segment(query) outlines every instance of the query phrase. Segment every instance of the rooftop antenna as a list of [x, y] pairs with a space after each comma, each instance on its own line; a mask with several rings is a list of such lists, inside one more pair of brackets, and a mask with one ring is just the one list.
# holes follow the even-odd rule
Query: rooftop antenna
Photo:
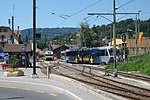
[[12, 41], [12, 44], [14, 44], [14, 3], [13, 6], [13, 10], [12, 23], [12, 39], [11, 37]]
[[8, 23], [10, 28], [11, 27], [10, 23], [11, 25], [11, 19], [8, 19]]

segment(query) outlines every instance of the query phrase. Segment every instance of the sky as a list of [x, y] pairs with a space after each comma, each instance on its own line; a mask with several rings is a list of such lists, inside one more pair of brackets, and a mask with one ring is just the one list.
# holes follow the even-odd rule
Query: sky
[[[97, 15], [91, 16], [87, 14], [90, 13], [112, 13], [113, 9], [113, 0], [36, 0], [36, 27], [39, 28], [45, 28], [66, 27], [80, 27], [80, 23], [83, 22], [87, 21], [90, 26], [97, 25], [110, 24], [114, 18], [110, 15], [98, 16]], [[8, 19], [12, 19], [12, 16], [14, 16], [14, 27], [16, 30], [18, 25], [21, 29], [33, 28], [33, 0], [0, 0], [0, 26], [9, 26], [8, 21]], [[150, 0], [116, 0], [116, 8], [119, 8], [115, 11], [118, 13], [138, 13], [138, 11], [141, 11], [139, 15], [140, 19], [142, 20], [146, 20], [150, 18]], [[132, 14], [134, 15], [116, 15], [117, 19], [117, 22], [130, 18], [136, 19], [136, 15]]]

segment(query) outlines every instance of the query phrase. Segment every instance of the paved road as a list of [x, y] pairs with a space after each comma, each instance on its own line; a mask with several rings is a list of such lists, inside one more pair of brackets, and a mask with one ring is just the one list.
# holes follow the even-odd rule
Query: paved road
[[[3, 73], [0, 69], [0, 100], [91, 100], [99, 100], [99, 98], [89, 93], [84, 90], [77, 88], [69, 84], [64, 81], [54, 80], [50, 78], [51, 79], [47, 79], [47, 77], [42, 73], [41, 72], [39, 68], [37, 68], [37, 73], [39, 77], [40, 78], [31, 78], [31, 77], [33, 70], [30, 68], [26, 69], [25, 68], [21, 69], [25, 72], [25, 76], [17, 77], [7, 77], [3, 76]], [[34, 99], [32, 99], [32, 96], [36, 98]], [[42, 94], [44, 96], [41, 96]], [[40, 97], [44, 98], [42, 99]], [[37, 97], [40, 96], [39, 98]], [[32, 94], [34, 95], [31, 95]]]
[[63, 96], [58, 96], [55, 94], [51, 94], [39, 92], [26, 90], [19, 89], [13, 88], [9, 88], [3, 87], [5, 88], [0, 88], [0, 100], [62, 100], [63, 97], [65, 100], [69, 100], [70, 99]]

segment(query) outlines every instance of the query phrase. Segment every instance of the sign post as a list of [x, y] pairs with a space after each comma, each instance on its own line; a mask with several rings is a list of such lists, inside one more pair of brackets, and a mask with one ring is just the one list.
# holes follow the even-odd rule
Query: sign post
[[126, 56], [126, 42], [125, 44], [126, 40], [126, 34], [122, 34], [122, 40], [123, 44], [122, 42], [123, 55], [123, 59], [125, 62]]

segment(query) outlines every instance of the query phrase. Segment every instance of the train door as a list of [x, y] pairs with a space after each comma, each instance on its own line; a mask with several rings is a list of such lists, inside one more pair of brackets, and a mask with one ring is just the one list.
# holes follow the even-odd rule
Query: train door
[[92, 53], [93, 63], [96, 64], [100, 64], [101, 61], [100, 56], [99, 50], [93, 50]]

